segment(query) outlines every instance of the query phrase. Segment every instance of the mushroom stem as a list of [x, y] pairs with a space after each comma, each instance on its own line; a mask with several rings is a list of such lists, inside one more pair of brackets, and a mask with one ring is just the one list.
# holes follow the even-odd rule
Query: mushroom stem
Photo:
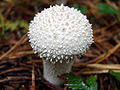
[[67, 64], [65, 60], [61, 60], [64, 62], [60, 63], [60, 62], [53, 63], [48, 60], [47, 62], [47, 60], [43, 60], [43, 65], [44, 69], [43, 73], [44, 71], [44, 78], [50, 82], [51, 83], [55, 85], [60, 86], [64, 83], [64, 80], [61, 79], [57, 76], [64, 74], [65, 73], [69, 73], [71, 70], [71, 68], [73, 64], [74, 60], [70, 60]]

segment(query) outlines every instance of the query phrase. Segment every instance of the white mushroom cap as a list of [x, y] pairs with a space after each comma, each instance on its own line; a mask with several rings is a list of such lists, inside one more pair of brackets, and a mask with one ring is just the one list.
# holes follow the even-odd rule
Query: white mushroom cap
[[29, 28], [28, 37], [29, 35], [29, 42], [30, 42], [33, 49], [36, 53], [38, 53], [41, 58], [46, 58], [46, 60], [50, 60], [51, 62], [55, 62], [59, 61], [62, 62], [62, 60], [69, 60], [73, 59], [74, 56], [83, 54], [89, 47], [92, 44], [93, 40], [93, 30], [91, 29], [91, 25], [87, 19], [85, 15], [73, 8], [69, 8], [68, 6], [59, 5], [61, 6], [56, 5], [44, 10], [40, 13], [37, 13], [34, 18], [31, 22]]

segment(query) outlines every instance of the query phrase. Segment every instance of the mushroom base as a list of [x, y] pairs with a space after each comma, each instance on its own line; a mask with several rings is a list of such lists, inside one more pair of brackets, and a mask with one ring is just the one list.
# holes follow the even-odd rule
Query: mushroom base
[[54, 64], [49, 61], [43, 60], [43, 64], [44, 70], [43, 69], [44, 74], [44, 78], [51, 83], [55, 85], [59, 86], [63, 85], [64, 81], [64, 80], [61, 79], [57, 76], [64, 74], [65, 73], [69, 73], [71, 70], [71, 68], [73, 64], [74, 60], [70, 60], [69, 64], [68, 62], [67, 64], [65, 60], [64, 59], [62, 63], [58, 62], [57, 62]]

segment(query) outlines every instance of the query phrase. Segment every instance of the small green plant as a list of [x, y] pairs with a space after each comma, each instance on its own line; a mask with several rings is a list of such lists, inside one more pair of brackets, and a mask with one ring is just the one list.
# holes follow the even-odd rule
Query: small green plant
[[28, 28], [28, 23], [26, 21], [22, 20], [17, 20], [13, 22], [13, 21], [6, 20], [2, 14], [0, 12], [0, 29], [1, 27], [0, 35], [2, 36], [6, 36], [5, 32], [8, 31], [12, 31], [20, 29], [18, 28], [23, 28], [27, 30]]
[[75, 4], [74, 3], [73, 8], [74, 8], [81, 11], [81, 13], [85, 14], [87, 11], [87, 7], [80, 7], [79, 5]]
[[116, 80], [120, 81], [120, 73], [116, 72], [114, 72], [111, 70], [110, 69], [108, 73], [115, 77]]
[[114, 8], [112, 6], [105, 3], [100, 3], [102, 2], [98, 3], [97, 4], [98, 8], [98, 12], [101, 14], [107, 14], [112, 15], [110, 16], [116, 15], [119, 22], [120, 22], [120, 12]]
[[80, 76], [78, 76], [68, 75], [66, 78], [68, 82], [68, 84], [67, 84], [69, 88], [71, 88], [73, 90], [97, 90], [97, 87], [98, 85], [96, 81], [97, 77], [95, 76], [91, 76], [86, 79], [88, 80], [83, 81]]

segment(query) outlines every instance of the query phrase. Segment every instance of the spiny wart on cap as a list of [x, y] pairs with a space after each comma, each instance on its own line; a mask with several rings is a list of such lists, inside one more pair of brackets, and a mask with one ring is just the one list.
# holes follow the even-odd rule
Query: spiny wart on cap
[[46, 9], [45, 9], [40, 13], [36, 14], [34, 18], [31, 22], [29, 28], [28, 37], [29, 35], [29, 42], [30, 42], [33, 49], [36, 53], [38, 53], [41, 58], [45, 58], [45, 60], [49, 60], [52, 62], [56, 62], [60, 61], [62, 64], [62, 60], [66, 60], [66, 62], [69, 62], [69, 60], [73, 60], [74, 56], [83, 54], [89, 47], [92, 44], [93, 40], [93, 32], [91, 28], [91, 25], [87, 19], [85, 15], [84, 15], [79, 11], [76, 10], [78, 9], [70, 8], [67, 6], [59, 5], [61, 6], [55, 5], [57, 6], [51, 6], [50, 8]]

